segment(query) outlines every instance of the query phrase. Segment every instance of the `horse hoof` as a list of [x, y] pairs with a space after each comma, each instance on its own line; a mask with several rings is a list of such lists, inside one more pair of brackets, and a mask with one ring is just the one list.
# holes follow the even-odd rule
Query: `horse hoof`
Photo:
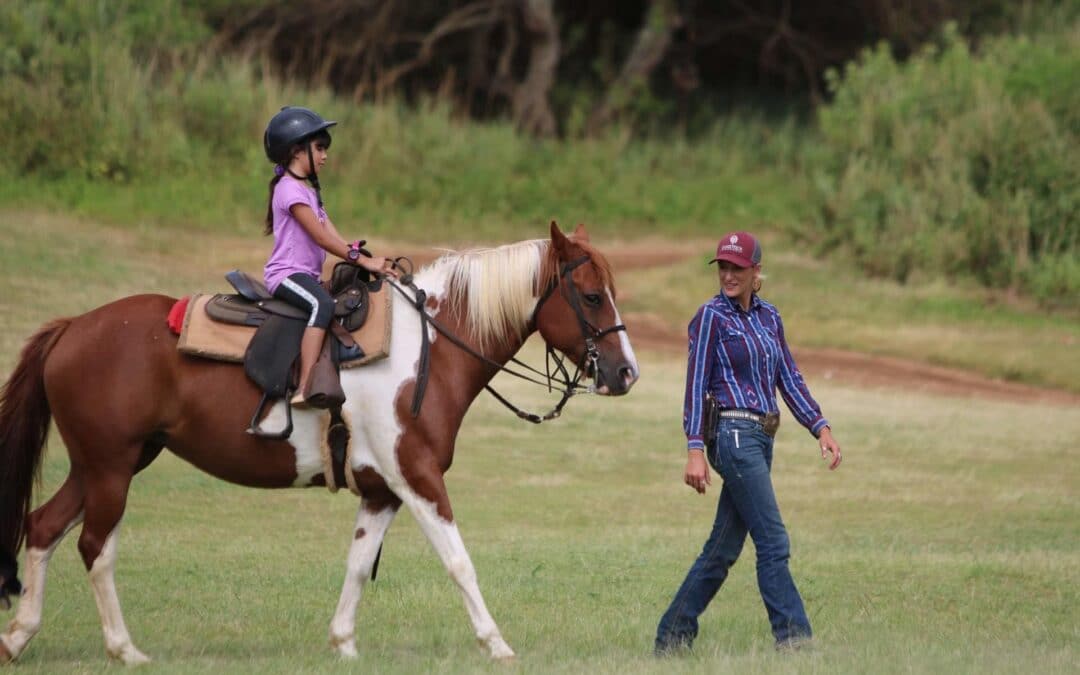
[[136, 666], [149, 663], [152, 659], [133, 646], [128, 646], [115, 653], [109, 653], [112, 658], [121, 662], [126, 666]]
[[500, 662], [507, 663], [515, 661], [516, 655], [512, 649], [502, 639], [497, 639], [489, 642], [487, 645], [492, 659]]
[[8, 649], [5, 643], [0, 639], [0, 664], [7, 664], [13, 661], [14, 657]]
[[343, 639], [339, 640], [332, 638], [331, 641], [331, 647], [342, 659], [357, 659], [358, 653], [353, 639]]

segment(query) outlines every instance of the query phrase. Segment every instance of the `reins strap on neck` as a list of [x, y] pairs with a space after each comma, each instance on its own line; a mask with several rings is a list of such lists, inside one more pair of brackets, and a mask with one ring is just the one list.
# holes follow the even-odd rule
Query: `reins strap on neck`
[[[486, 364], [516, 377], [551, 389], [551, 384], [556, 380], [549, 375], [545, 383], [514, 371], [478, 352], [447, 329], [439, 322], [427, 313], [425, 307], [426, 293], [413, 284], [411, 269], [399, 279], [413, 291], [414, 297], [410, 297], [402, 287], [388, 278], [384, 278], [384, 282], [388, 283], [402, 295], [420, 314], [422, 332], [421, 352], [411, 412], [414, 418], [418, 416], [426, 388], [430, 367], [430, 342], [427, 328], [429, 324], [456, 346]], [[582, 372], [580, 364], [573, 380], [567, 379], [561, 382], [565, 387], [562, 399], [550, 412], [542, 416], [522, 411], [496, 392], [490, 385], [485, 385], [486, 390], [523, 420], [538, 423], [559, 417], [566, 403], [574, 394], [590, 390], [578, 384]], [[539, 371], [515, 359], [511, 360], [541, 375]], [[402, 257], [393, 261], [399, 268]], [[566, 374], [565, 367], [560, 362], [559, 369]]]

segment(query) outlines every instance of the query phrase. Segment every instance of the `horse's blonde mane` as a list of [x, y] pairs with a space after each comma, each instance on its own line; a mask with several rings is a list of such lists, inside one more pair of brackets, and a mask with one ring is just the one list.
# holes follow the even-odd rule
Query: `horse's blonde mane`
[[[447, 301], [450, 307], [460, 308], [466, 318], [466, 333], [483, 352], [492, 345], [505, 346], [513, 340], [523, 337], [540, 294], [559, 279], [559, 260], [549, 239], [536, 239], [494, 247], [446, 253], [430, 266], [444, 271], [447, 281]], [[614, 280], [608, 261], [586, 241], [580, 241], [571, 235], [570, 240], [591, 260], [600, 276], [600, 281], [615, 294]]]
[[538, 277], [548, 272], [549, 265], [544, 265], [550, 245], [549, 240], [529, 240], [502, 246], [447, 253], [432, 265], [446, 268], [448, 295], [447, 299], [451, 306], [461, 307], [467, 319], [466, 330], [470, 338], [484, 351], [493, 344], [504, 346], [512, 340], [523, 336], [538, 297], [538, 291], [547, 285], [547, 280]]

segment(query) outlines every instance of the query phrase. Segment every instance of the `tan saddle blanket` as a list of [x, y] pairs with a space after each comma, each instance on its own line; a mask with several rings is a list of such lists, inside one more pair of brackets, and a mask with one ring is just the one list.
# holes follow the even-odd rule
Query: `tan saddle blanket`
[[[256, 330], [256, 326], [243, 326], [220, 323], [211, 319], [206, 312], [206, 307], [213, 294], [192, 294], [184, 316], [178, 344], [179, 351], [200, 357], [229, 362], [243, 363], [246, 350]], [[340, 368], [352, 368], [383, 359], [389, 355], [391, 332], [392, 305], [389, 284], [383, 284], [379, 290], [370, 293], [370, 303], [366, 320], [360, 328], [350, 333], [364, 353], [363, 357], [341, 363]]]

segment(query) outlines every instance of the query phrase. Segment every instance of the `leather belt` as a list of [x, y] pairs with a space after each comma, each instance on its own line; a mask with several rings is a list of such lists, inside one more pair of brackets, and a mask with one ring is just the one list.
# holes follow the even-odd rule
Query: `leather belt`
[[779, 425], [779, 413], [768, 413], [764, 415], [745, 410], [737, 409], [728, 409], [719, 411], [719, 417], [731, 419], [740, 419], [750, 421], [761, 425], [767, 435], [774, 437]]

